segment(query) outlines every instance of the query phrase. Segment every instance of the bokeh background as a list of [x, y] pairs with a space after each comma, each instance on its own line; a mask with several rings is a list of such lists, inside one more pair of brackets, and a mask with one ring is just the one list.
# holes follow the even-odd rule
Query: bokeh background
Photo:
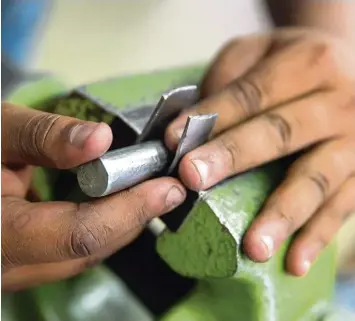
[[[258, 0], [193, 0], [53, 0], [20, 0], [10, 1], [18, 4], [14, 11], [22, 5], [22, 10], [26, 9], [29, 22], [22, 23], [21, 27], [25, 26], [27, 38], [32, 32], [28, 25], [36, 20], [36, 35], [31, 47], [26, 44], [26, 66], [36, 70], [49, 70], [61, 76], [68, 82], [74, 85], [92, 81], [112, 75], [150, 70], [172, 66], [199, 62], [210, 58], [222, 44], [232, 37], [268, 28], [269, 22]], [[16, 15], [23, 18], [25, 13]], [[12, 14], [12, 19], [16, 16]]]

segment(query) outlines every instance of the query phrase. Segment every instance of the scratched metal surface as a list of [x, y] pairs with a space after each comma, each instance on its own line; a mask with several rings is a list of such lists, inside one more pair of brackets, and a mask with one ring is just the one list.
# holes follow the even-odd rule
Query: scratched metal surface
[[205, 115], [189, 117], [180, 141], [178, 145], [176, 153], [174, 158], [168, 169], [167, 173], [171, 174], [174, 170], [183, 156], [205, 143], [208, 139], [208, 138], [217, 119], [218, 114], [208, 114], [210, 115]]
[[[172, 162], [169, 161], [168, 150], [162, 145], [153, 144], [149, 145], [141, 144], [155, 141], [162, 142], [167, 125], [182, 111], [194, 105], [199, 95], [197, 86], [185, 86], [176, 88], [164, 94], [153, 111], [147, 107], [125, 111], [116, 115], [139, 134], [136, 141], [137, 144], [126, 148], [110, 151], [98, 159], [79, 167], [77, 177], [81, 190], [90, 197], [103, 197], [130, 187], [150, 178], [158, 173], [163, 173], [164, 168], [168, 168], [168, 174], [172, 173], [179, 161], [185, 154], [206, 142], [210, 134], [218, 114], [189, 117], [182, 136]], [[146, 121], [148, 115], [150, 118]]]
[[[152, 113], [147, 123], [142, 132], [139, 136], [137, 140], [138, 143], [141, 142], [154, 139], [161, 139], [164, 137], [164, 133], [167, 126], [180, 112], [194, 105], [197, 101], [199, 97], [198, 89], [196, 85], [187, 86], [179, 87], [168, 92], [162, 95], [162, 96], [156, 107]], [[132, 119], [130, 120], [134, 122], [136, 120]]]

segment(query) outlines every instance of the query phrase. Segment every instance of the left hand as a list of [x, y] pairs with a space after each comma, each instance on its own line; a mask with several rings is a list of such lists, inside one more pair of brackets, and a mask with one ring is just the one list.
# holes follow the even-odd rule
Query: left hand
[[135, 239], [151, 219], [169, 212], [184, 201], [186, 193], [181, 183], [176, 179], [165, 177], [149, 180], [121, 192], [105, 197], [77, 203], [66, 201], [42, 201], [34, 199], [31, 191], [33, 166], [61, 169], [74, 168], [99, 157], [109, 149], [112, 141], [112, 132], [107, 124], [81, 120], [5, 103], [1, 103], [1, 207], [2, 238], [1, 247], [1, 289], [9, 291], [18, 290], [49, 282], [65, 279], [83, 272], [86, 268], [106, 258]]
[[167, 129], [166, 142], [169, 147], [175, 148], [188, 114], [202, 114], [218, 112], [219, 117], [213, 132], [211, 141], [186, 155], [180, 163], [179, 173], [186, 186], [194, 190], [204, 190], [228, 177], [294, 152], [307, 148], [307, 152], [297, 159], [289, 169], [287, 177], [271, 196], [245, 235], [243, 244], [246, 254], [253, 260], [262, 262], [268, 260], [285, 240], [296, 231], [301, 230], [290, 247], [287, 259], [287, 268], [290, 273], [300, 276], [306, 273], [322, 249], [329, 243], [348, 215], [355, 210], [355, 50], [346, 47], [345, 42], [311, 30], [282, 29], [267, 35], [252, 36], [234, 40], [219, 54], [207, 73], [201, 88], [203, 100], [192, 109], [178, 117]]

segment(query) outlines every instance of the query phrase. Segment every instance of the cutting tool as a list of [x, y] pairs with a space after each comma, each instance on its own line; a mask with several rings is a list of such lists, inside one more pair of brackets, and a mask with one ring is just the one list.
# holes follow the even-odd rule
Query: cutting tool
[[[183, 133], [175, 153], [170, 152], [163, 142], [164, 133], [168, 124], [182, 111], [194, 105], [198, 100], [198, 90], [196, 86], [184, 86], [172, 90], [162, 95], [160, 100], [138, 137], [135, 145], [110, 151], [99, 158], [83, 165], [77, 169], [77, 179], [82, 192], [91, 197], [102, 197], [115, 193], [133, 186], [153, 177], [171, 175], [181, 159], [186, 154], [206, 142], [211, 132], [217, 118], [217, 114], [197, 115], [188, 117]], [[151, 224], [153, 233], [159, 235], [166, 225], [157, 219]]]

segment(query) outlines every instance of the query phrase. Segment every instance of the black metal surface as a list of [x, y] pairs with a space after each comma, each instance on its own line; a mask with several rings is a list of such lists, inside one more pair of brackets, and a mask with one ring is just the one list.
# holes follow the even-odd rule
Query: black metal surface
[[105, 261], [105, 264], [119, 276], [137, 297], [154, 315], [159, 316], [170, 308], [189, 292], [195, 284], [194, 280], [182, 277], [171, 270], [163, 260], [158, 255], [155, 250], [155, 237], [148, 231], [144, 231], [142, 235], [132, 243], [113, 255]]

